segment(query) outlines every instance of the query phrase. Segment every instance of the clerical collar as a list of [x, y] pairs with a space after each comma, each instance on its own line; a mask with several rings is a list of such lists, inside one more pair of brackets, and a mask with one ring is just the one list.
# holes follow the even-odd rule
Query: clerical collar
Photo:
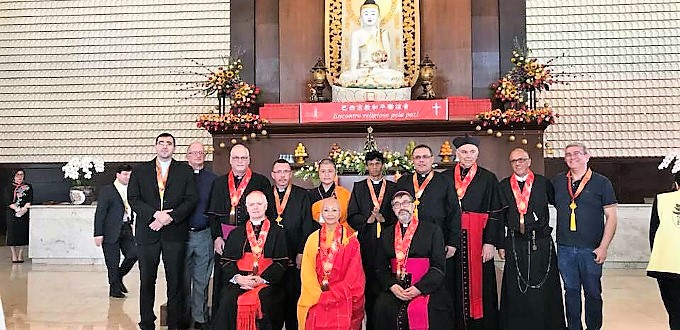
[[193, 170], [194, 174], [199, 174], [202, 169], [195, 169]]
[[472, 167], [473, 166], [469, 167], [466, 167], [468, 168], [463, 167], [461, 163], [461, 168], [460, 172], [461, 174], [461, 178], [465, 178], [466, 176], [469, 172]]
[[400, 222], [403, 228], [407, 228], [409, 226], [410, 222], [410, 221], [407, 223], [402, 223]]
[[429, 171], [423, 174], [419, 173], [418, 172], [418, 176], [422, 178], [424, 178], [432, 171]]
[[287, 188], [288, 187], [285, 187], [281, 188], [277, 186], [277, 191], [280, 192], [285, 192]]
[[258, 226], [262, 225], [263, 219], [259, 220], [250, 219], [252, 225], [254, 226]]
[[528, 173], [523, 176], [519, 176], [515, 174], [514, 175], [517, 181], [520, 182], [525, 182], [528, 176]]
[[373, 184], [380, 184], [382, 182], [382, 178], [378, 180], [376, 180], [370, 179]]

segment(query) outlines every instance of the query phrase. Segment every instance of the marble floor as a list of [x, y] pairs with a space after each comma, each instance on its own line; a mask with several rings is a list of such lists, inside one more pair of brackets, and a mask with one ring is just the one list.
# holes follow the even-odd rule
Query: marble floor
[[[124, 299], [109, 299], [105, 267], [101, 265], [34, 265], [29, 261], [23, 264], [10, 264], [9, 248], [2, 246], [0, 250], [0, 295], [3, 305], [7, 329], [134, 329], [139, 318], [138, 309], [139, 274], [137, 268], [124, 280], [131, 293]], [[668, 329], [666, 312], [663, 308], [655, 281], [644, 276], [643, 270], [630, 270], [606, 269], [603, 280], [605, 308], [603, 330], [659, 330]], [[157, 286], [156, 310], [158, 315], [159, 306], [165, 299], [165, 289], [164, 280], [160, 279]]]

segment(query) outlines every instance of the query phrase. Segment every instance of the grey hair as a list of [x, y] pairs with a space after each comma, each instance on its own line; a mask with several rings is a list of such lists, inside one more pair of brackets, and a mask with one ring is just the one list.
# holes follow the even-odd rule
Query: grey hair
[[565, 148], [565, 150], [572, 147], [577, 147], [581, 149], [584, 154], [588, 154], [588, 152], [587, 148], [584, 143], [578, 142], [570, 142]]

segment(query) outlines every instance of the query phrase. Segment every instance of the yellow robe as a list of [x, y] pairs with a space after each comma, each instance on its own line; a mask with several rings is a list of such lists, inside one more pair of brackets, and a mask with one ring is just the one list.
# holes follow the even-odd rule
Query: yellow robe
[[[320, 235], [320, 230], [317, 230], [309, 236], [306, 242], [304, 249], [300, 273], [302, 285], [300, 299], [299, 297], [297, 308], [298, 330], [305, 330], [306, 324], [307, 316], [311, 307], [315, 305], [319, 302], [322, 292], [321, 287], [318, 281], [316, 269], [317, 263], [317, 258]], [[343, 232], [342, 245], [346, 247], [352, 237], [356, 237], [356, 234], [351, 234], [346, 230]], [[333, 235], [326, 236], [326, 244], [330, 244], [333, 239]]]
[[[351, 235], [354, 231], [347, 222], [348, 214], [348, 209], [349, 201], [351, 196], [351, 192], [342, 186], [336, 185], [335, 188], [335, 195], [339, 202], [341, 212], [339, 222]], [[318, 222], [320, 218], [324, 199], [318, 201], [312, 205], [312, 215], [314, 220]]]

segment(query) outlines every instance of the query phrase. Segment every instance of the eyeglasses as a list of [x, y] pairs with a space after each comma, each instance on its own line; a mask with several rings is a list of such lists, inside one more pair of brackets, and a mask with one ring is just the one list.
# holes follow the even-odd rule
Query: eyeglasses
[[565, 158], [570, 158], [577, 157], [585, 155], [586, 154], [580, 151], [575, 151], [571, 153], [565, 153]]
[[510, 160], [510, 163], [515, 164], [528, 162], [527, 161], [530, 159], [528, 158], [520, 158], [516, 159]]
[[236, 161], [245, 161], [249, 160], [249, 156], [243, 156], [239, 157], [237, 156], [233, 156], [229, 159]]
[[205, 155], [205, 152], [201, 151], [190, 151], [192, 152], [187, 152], [187, 154], [196, 156], [200, 156]]
[[393, 202], [392, 205], [393, 208], [409, 208], [412, 203], [412, 201], [405, 201], [403, 202]]
[[433, 157], [432, 156], [432, 155], [420, 155], [416, 156], [413, 156], [413, 159], [416, 160], [428, 160]]

